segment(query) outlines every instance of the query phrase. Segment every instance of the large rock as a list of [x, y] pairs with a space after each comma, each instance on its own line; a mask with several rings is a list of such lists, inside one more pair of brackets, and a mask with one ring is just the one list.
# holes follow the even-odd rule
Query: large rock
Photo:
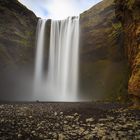
[[104, 0], [98, 4], [87, 11], [81, 14], [80, 21], [81, 28], [80, 61], [80, 88], [81, 90], [80, 95], [83, 91], [83, 95], [87, 96], [89, 94], [90, 99], [93, 100], [106, 98], [109, 99], [119, 99], [127, 94], [128, 72], [127, 60], [126, 59], [124, 55], [123, 42], [122, 23], [117, 20], [116, 19], [115, 8], [113, 0]]

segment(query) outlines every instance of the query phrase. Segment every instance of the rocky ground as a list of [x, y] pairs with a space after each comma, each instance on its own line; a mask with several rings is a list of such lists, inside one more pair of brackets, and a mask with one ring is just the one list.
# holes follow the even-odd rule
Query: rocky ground
[[136, 140], [140, 140], [140, 110], [131, 110], [127, 108], [127, 106], [122, 105], [115, 103], [9, 103], [7, 104], [0, 104], [0, 140], [17, 140], [15, 139], [24, 140], [82, 140]]

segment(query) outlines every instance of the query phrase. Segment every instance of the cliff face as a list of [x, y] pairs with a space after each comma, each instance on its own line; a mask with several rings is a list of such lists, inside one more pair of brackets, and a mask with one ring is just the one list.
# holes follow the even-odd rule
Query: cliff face
[[127, 0], [122, 1], [120, 0], [116, 0], [116, 13], [118, 20], [120, 20], [123, 26], [124, 34], [124, 44], [125, 54], [128, 59], [129, 63], [131, 69], [129, 82], [128, 86], [128, 90], [129, 94], [135, 95], [139, 97], [140, 97], [140, 1], [138, 0]]
[[1, 71], [5, 69], [7, 67], [12, 66], [14, 67], [21, 66], [29, 64], [32, 64], [34, 59], [34, 53], [35, 39], [35, 35], [37, 20], [36, 16], [30, 11], [16, 0], [0, 0], [0, 47], [0, 69]]
[[[33, 69], [34, 62], [35, 42], [35, 36], [37, 21], [38, 20], [36, 16], [30, 11], [16, 0], [0, 0], [0, 100], [9, 100], [13, 99], [15, 100], [18, 96], [22, 99], [24, 95], [28, 95], [29, 98], [29, 93], [27, 93], [26, 89], [29, 89], [29, 81], [28, 77], [30, 77], [31, 76], [33, 72], [29, 73], [25, 75], [26, 71]], [[24, 83], [22, 83], [22, 82], [26, 75], [26, 78]], [[20, 88], [20, 92], [25, 92], [23, 93], [18, 93]], [[20, 79], [22, 76], [22, 80]], [[24, 85], [21, 87], [19, 86]]]
[[[139, 15], [138, 0], [130, 2], [128, 5], [120, 0], [116, 0], [116, 4], [111, 0], [104, 0], [98, 4], [80, 15], [80, 25], [81, 29], [80, 44], [80, 87], [80, 91], [79, 93], [86, 97], [88, 96], [91, 100], [102, 99], [106, 98], [109, 99], [120, 99], [128, 93], [134, 94], [139, 96], [140, 90], [140, 67], [139, 38], [140, 27], [139, 24]], [[0, 78], [4, 80], [3, 71], [7, 73], [6, 69], [13, 67], [17, 67], [24, 66], [33, 65], [35, 50], [35, 34], [37, 22], [37, 19], [35, 15], [16, 0], [0, 0], [0, 21]], [[8, 84], [1, 80], [0, 81], [0, 90], [4, 87], [11, 89], [13, 88], [11, 83], [13, 83], [12, 79], [8, 80]], [[46, 42], [49, 42], [50, 25], [50, 21], [48, 21], [46, 33], [47, 38]], [[128, 61], [131, 68], [131, 76], [129, 80], [129, 86], [128, 83], [129, 72], [128, 65]], [[5, 93], [10, 94], [6, 90]], [[5, 94], [6, 100], [8, 96]], [[11, 88], [8, 87], [10, 83]], [[124, 43], [124, 39], [125, 41], [125, 46]], [[17, 82], [15, 85], [17, 86]]]
[[109, 99], [111, 98], [115, 99], [119, 99], [126, 95], [127, 95], [128, 72], [127, 60], [126, 59], [124, 55], [123, 44], [123, 39], [122, 24], [116, 19], [115, 10], [115, 5], [113, 0], [104, 0], [98, 4], [87, 11], [81, 14], [80, 21], [81, 28], [80, 61], [81, 61], [80, 66], [80, 88], [83, 93], [91, 95], [90, 99], [100, 99], [105, 98]]

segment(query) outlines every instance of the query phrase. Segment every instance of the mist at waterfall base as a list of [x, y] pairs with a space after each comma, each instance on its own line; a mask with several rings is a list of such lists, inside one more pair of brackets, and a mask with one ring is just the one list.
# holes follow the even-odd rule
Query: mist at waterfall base
[[33, 65], [21, 65], [19, 69], [19, 67], [14, 68], [16, 67], [7, 66], [6, 70], [2, 71], [0, 75], [0, 78], [4, 80], [0, 80], [0, 101], [33, 101], [33, 95], [32, 91], [33, 87]]
[[43, 70], [46, 64], [44, 59], [46, 54], [44, 54], [45, 47], [47, 47], [45, 41], [46, 37], [45, 39], [46, 20], [41, 19], [38, 21], [37, 32], [37, 43], [36, 58], [35, 62], [36, 62], [35, 68], [34, 95], [35, 100], [52, 101], [77, 101], [81, 99], [78, 96], [78, 79], [79, 57], [79, 17], [70, 17], [64, 20], [51, 20], [50, 39], [48, 62], [47, 70]]

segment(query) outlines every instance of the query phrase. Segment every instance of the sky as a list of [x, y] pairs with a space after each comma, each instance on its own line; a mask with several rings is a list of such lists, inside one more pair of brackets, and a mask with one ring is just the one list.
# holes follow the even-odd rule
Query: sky
[[54, 20], [64, 19], [68, 17], [69, 16], [77, 16], [81, 13], [87, 10], [94, 5], [103, 0], [19, 0], [19, 2], [20, 2], [24, 5], [29, 9], [34, 12], [37, 16], [42, 18], [45, 19], [56, 19]]

